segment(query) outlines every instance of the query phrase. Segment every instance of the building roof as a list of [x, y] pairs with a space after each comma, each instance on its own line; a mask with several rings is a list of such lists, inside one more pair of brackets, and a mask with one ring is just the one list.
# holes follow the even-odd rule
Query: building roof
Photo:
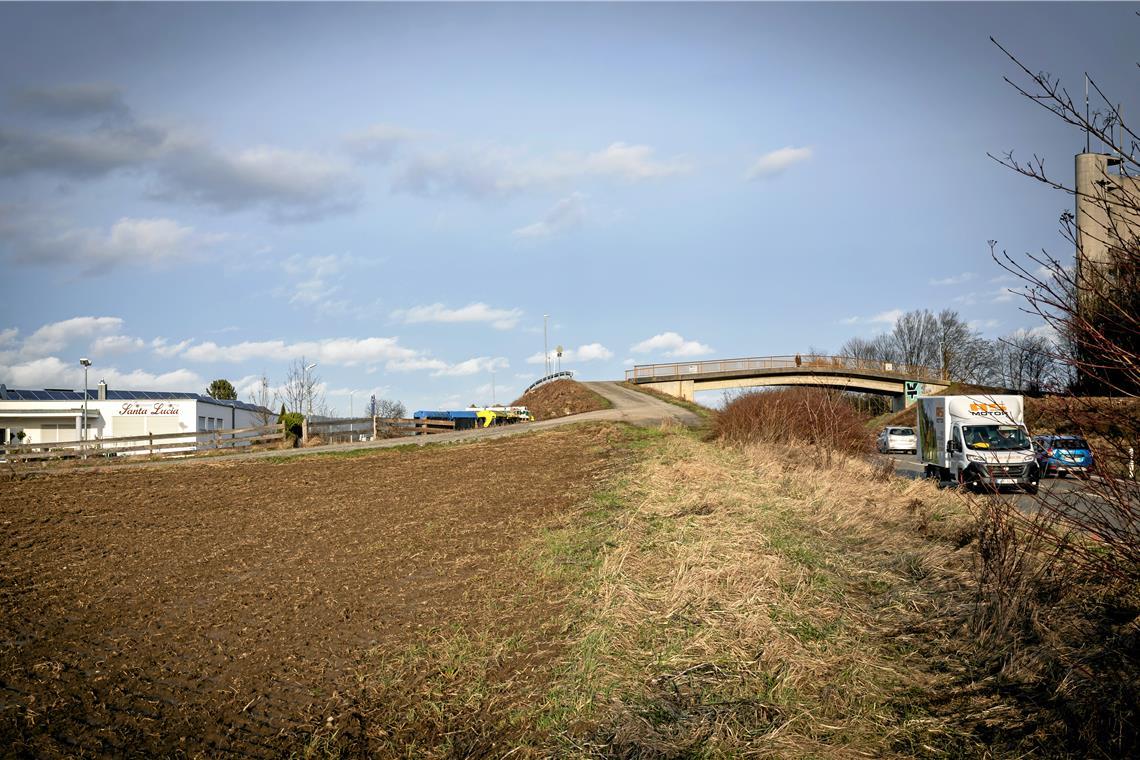
[[[196, 393], [161, 391], [108, 390], [106, 392], [106, 400], [136, 401], [143, 400], [190, 400], [206, 402], [254, 412], [263, 412], [268, 411], [257, 405], [237, 400], [223, 400]], [[59, 389], [10, 389], [0, 384], [0, 401], [83, 401], [84, 392]], [[97, 388], [92, 388], [87, 391], [87, 401], [99, 401]]]

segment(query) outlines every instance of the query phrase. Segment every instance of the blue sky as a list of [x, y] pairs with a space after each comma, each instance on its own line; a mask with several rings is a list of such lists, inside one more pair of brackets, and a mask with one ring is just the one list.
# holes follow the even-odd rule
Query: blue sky
[[988, 36], [1080, 91], [1086, 69], [1118, 97], [1135, 97], [1136, 4], [697, 4], [209, 4], [0, 5], [0, 381], [12, 387], [80, 387], [80, 355], [114, 387], [200, 391], [215, 377], [229, 378], [245, 395], [262, 372], [278, 384], [294, 359], [314, 360], [331, 408], [359, 411], [372, 392], [417, 408], [491, 402], [492, 372], [498, 401], [508, 401], [542, 373], [543, 314], [550, 314], [550, 344], [569, 348], [563, 364], [585, 379], [616, 379], [633, 363], [835, 350], [847, 337], [888, 329], [897, 310], [955, 308], [991, 337], [1036, 324], [1004, 289], [1012, 284], [989, 259], [988, 238], [1013, 252], [1066, 249], [1056, 222], [1068, 199], [1000, 168], [985, 153], [1039, 154], [1065, 178], [1083, 141], [1001, 81], [1014, 70]]

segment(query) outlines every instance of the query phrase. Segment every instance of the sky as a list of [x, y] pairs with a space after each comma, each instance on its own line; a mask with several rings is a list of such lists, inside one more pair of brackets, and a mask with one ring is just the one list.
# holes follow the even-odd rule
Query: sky
[[986, 154], [1038, 155], [1064, 179], [1084, 140], [1002, 81], [1018, 72], [988, 38], [992, 35], [1035, 71], [1047, 70], [1077, 93], [1086, 71], [1135, 114], [1138, 4], [140, 4], [0, 4], [0, 382], [16, 388], [82, 388], [81, 356], [91, 358], [90, 380], [123, 389], [203, 392], [213, 378], [228, 378], [246, 400], [262, 375], [277, 386], [297, 360], [312, 363], [331, 410], [361, 413], [370, 395], [403, 401], [410, 410], [510, 401], [544, 372], [544, 337], [580, 379], [620, 379], [633, 364], [834, 351], [849, 337], [887, 331], [903, 310], [952, 308], [990, 338], [1039, 325], [1009, 289], [1017, 284], [991, 261], [987, 239], [1014, 254], [1043, 250], [1070, 256], [1057, 221], [1072, 200], [1001, 167]]

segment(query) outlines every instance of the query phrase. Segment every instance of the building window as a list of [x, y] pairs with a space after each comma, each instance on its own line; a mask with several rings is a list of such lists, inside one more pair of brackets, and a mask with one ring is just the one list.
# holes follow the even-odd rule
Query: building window
[[198, 431], [201, 432], [206, 430], [206, 416], [198, 416]]

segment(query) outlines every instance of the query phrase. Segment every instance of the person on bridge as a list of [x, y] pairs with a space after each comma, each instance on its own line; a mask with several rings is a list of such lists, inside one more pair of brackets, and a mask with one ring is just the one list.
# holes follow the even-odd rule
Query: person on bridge
[[795, 364], [797, 368], [802, 366], [802, 359], [799, 353], [798, 355], [798, 352], [795, 356]]

